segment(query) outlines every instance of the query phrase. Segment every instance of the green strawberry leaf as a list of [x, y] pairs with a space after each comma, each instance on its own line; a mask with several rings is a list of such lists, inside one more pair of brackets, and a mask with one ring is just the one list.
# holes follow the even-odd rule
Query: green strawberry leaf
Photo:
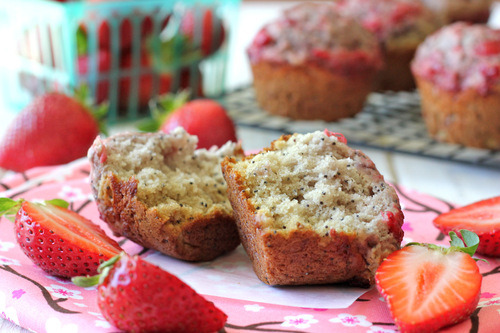
[[154, 132], [159, 130], [169, 114], [180, 108], [182, 106], [189, 100], [190, 96], [190, 90], [185, 90], [176, 94], [170, 93], [158, 97], [158, 99], [150, 102], [151, 117], [139, 123], [137, 127], [140, 131], [150, 132]]
[[76, 35], [76, 41], [77, 53], [79, 56], [87, 54], [88, 50], [88, 41], [87, 34], [83, 28], [80, 26], [77, 30]]
[[[475, 233], [468, 230], [464, 229], [460, 230], [461, 238], [453, 231], [449, 231], [450, 241], [450, 247], [446, 248], [433, 244], [413, 242], [407, 244], [404, 246], [425, 246], [431, 249], [439, 250], [445, 253], [456, 252], [456, 251], [463, 252], [473, 257], [477, 248], [479, 244], [479, 237]], [[482, 259], [473, 258], [474, 260], [479, 261], [483, 261], [487, 262], [486, 260]]]
[[24, 200], [23, 199], [15, 200], [8, 198], [3, 197], [1, 198], [0, 199], [0, 216], [5, 216], [9, 221], [14, 222], [15, 218], [15, 214], [16, 215]]
[[451, 231], [450, 233], [449, 231], [450, 240], [450, 246], [460, 248], [464, 248], [465, 246], [464, 242], [459, 238], [455, 232]]
[[147, 132], [154, 132], [159, 130], [160, 124], [156, 120], [152, 118], [148, 118], [140, 122], [137, 127], [140, 131]]
[[162, 39], [156, 38], [149, 39], [146, 44], [149, 49], [158, 50], [155, 52], [151, 52], [154, 67], [160, 70], [165, 71], [177, 70], [180, 68], [187, 67], [202, 61], [204, 57], [200, 48], [200, 46], [193, 42], [189, 36], [175, 32], [166, 33], [167, 37], [162, 37]]
[[[468, 231], [470, 230], [460, 229], [461, 238], [453, 231], [448, 232], [451, 239], [450, 242], [451, 247], [457, 250], [468, 254], [472, 257], [477, 249], [480, 241], [478, 236], [474, 232]], [[488, 262], [487, 260], [483, 259], [473, 258], [474, 260]]]
[[50, 199], [52, 200], [47, 200], [43, 202], [56, 206], [64, 208], [68, 208], [69, 207], [69, 203], [66, 201], [62, 199]]
[[480, 241], [478, 235], [468, 230], [462, 229], [460, 232], [465, 243], [468, 247], [475, 247], [474, 251], [475, 250], [479, 244]]
[[100, 132], [105, 135], [108, 135], [108, 131], [105, 122], [105, 118], [109, 110], [109, 103], [104, 102], [96, 106], [94, 102], [90, 96], [90, 89], [87, 84], [82, 84], [73, 90], [73, 96], [81, 103], [86, 107], [93, 116], [97, 122], [99, 127]]
[[461, 235], [465, 242], [465, 244], [459, 236], [455, 232], [451, 231], [449, 233], [450, 238], [451, 238], [450, 242], [450, 246], [455, 249], [462, 252], [469, 254], [471, 256], [473, 256], [479, 244], [479, 237], [474, 233], [470, 231], [466, 230], [460, 230]]

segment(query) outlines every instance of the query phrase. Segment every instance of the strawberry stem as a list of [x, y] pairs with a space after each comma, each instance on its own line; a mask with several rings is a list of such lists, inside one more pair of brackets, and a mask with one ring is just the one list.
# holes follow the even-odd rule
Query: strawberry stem
[[68, 208], [69, 207], [69, 203], [66, 201], [62, 199], [53, 199], [49, 200], [45, 200], [44, 202], [45, 204], [49, 204], [60, 207], [64, 208]]
[[158, 131], [168, 116], [170, 114], [181, 107], [189, 100], [190, 96], [190, 90], [185, 90], [176, 94], [172, 93], [164, 94], [166, 95], [159, 96], [157, 100], [152, 100], [150, 103], [151, 117], [140, 123], [139, 122], [138, 129], [146, 132], [154, 132]]
[[81, 84], [80, 86], [74, 89], [73, 94], [76, 99], [89, 111], [97, 122], [99, 127], [100, 132], [104, 134], [104, 135], [108, 135], [108, 131], [104, 121], [107, 114], [109, 110], [109, 105], [106, 101], [96, 106], [94, 102], [90, 97], [90, 91], [89, 87], [85, 84]]
[[102, 263], [97, 270], [99, 274], [92, 276], [78, 276], [72, 278], [72, 282], [76, 285], [82, 287], [89, 287], [97, 285], [102, 283], [107, 276], [114, 265], [121, 257], [124, 253], [123, 252]]
[[83, 287], [85, 288], [94, 286], [98, 284], [99, 284], [100, 278], [100, 273], [99, 275], [91, 276], [78, 276], [74, 277], [71, 279], [74, 284], [78, 286]]
[[[445, 254], [452, 252], [463, 252], [473, 257], [474, 254], [479, 244], [479, 238], [476, 233], [463, 229], [460, 230], [461, 238], [453, 231], [449, 231], [450, 241], [450, 247], [446, 248], [433, 244], [413, 242], [406, 244], [406, 246], [425, 246], [431, 249], [441, 251]], [[473, 258], [474, 260], [479, 261], [483, 261], [487, 262], [486, 260], [482, 259]]]

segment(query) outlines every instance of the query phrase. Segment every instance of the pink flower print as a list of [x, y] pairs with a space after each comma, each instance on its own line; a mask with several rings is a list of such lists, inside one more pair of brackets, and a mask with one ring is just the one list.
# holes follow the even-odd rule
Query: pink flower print
[[94, 321], [96, 327], [105, 328], [111, 328], [111, 324], [105, 320], [105, 319], [101, 313], [99, 312], [88, 312], [89, 314], [97, 317], [97, 320]]
[[75, 305], [82, 308], [87, 307], [88, 307], [88, 305], [81, 303], [72, 303]]
[[0, 292], [0, 318], [4, 318], [9, 321], [19, 326], [19, 322], [16, 309], [14, 307], [10, 306], [7, 305], [7, 295], [1, 291]]
[[481, 293], [480, 297], [483, 298], [491, 298], [497, 294], [494, 293], [486, 292], [482, 292], [484, 293]]
[[2, 311], [0, 311], [0, 318], [3, 318], [9, 321], [14, 324], [19, 325], [19, 322], [16, 311], [13, 307], [10, 307]]
[[406, 223], [403, 223], [402, 228], [403, 231], [407, 231], [410, 232], [414, 230], [411, 225], [412, 224], [408, 222], [404, 222]]
[[244, 305], [244, 307], [246, 311], [255, 312], [260, 312], [260, 310], [264, 309], [264, 307], [257, 304], [254, 304], [250, 305]]
[[345, 314], [340, 314], [335, 318], [330, 319], [329, 321], [333, 323], [340, 323], [345, 326], [350, 326], [348, 327], [357, 326], [368, 327], [372, 325], [372, 323], [366, 320], [366, 316], [360, 315], [353, 315], [347, 314], [343, 313]]
[[26, 293], [24, 290], [20, 289], [16, 290], [15, 289], [12, 293], [12, 298], [16, 299], [20, 299], [22, 295]]
[[95, 326], [101, 328], [110, 328], [112, 327], [110, 323], [105, 320], [95, 320]]
[[301, 329], [305, 329], [310, 327], [311, 323], [312, 324], [318, 323], [318, 320], [314, 319], [315, 318], [311, 315], [307, 314], [302, 314], [304, 315], [292, 316], [285, 316], [284, 321], [281, 325], [281, 326], [286, 327], [293, 327]]
[[80, 188], [72, 187], [65, 185], [67, 186], [63, 186], [57, 196], [69, 202], [81, 201], [89, 199], [88, 198], [88, 194], [84, 194]]
[[0, 257], [0, 265], [11, 266], [21, 266], [21, 265], [18, 260], [13, 259], [1, 256]]
[[10, 249], [15, 247], [15, 244], [11, 242], [6, 242], [0, 241], [0, 252], [6, 252]]
[[478, 307], [486, 307], [496, 305], [500, 305], [500, 297], [496, 297], [498, 298], [492, 298], [488, 300], [480, 302], [479, 301]]
[[81, 292], [77, 290], [71, 290], [59, 285], [53, 284], [50, 286], [45, 288], [55, 297], [62, 298], [83, 299], [83, 298], [80, 294], [82, 293]]

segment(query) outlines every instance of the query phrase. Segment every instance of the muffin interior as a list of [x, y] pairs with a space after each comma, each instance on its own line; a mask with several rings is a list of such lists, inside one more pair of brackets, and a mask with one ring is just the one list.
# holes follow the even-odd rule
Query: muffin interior
[[136, 136], [117, 136], [106, 146], [107, 160], [107, 169], [114, 172], [121, 180], [127, 180], [133, 176], [138, 180], [137, 198], [149, 207], [156, 207], [160, 214], [170, 214], [174, 211], [183, 216], [199, 214], [206, 214], [213, 210], [222, 210], [227, 213], [231, 213], [232, 209], [226, 194], [227, 185], [222, 176], [220, 162], [226, 156], [233, 156], [240, 146], [230, 141], [219, 149], [213, 148], [209, 150], [203, 149], [196, 150], [197, 138], [179, 128], [168, 134], [160, 134]]
[[292, 230], [298, 228], [310, 228], [321, 234], [331, 230], [355, 234], [359, 233], [364, 234], [370, 232], [383, 218], [381, 213], [393, 209], [393, 196], [386, 193], [390, 189], [376, 170], [372, 162], [360, 152], [349, 148], [334, 136], [309, 134], [292, 136], [286, 141], [276, 141], [270, 150], [246, 159], [234, 166], [244, 176], [249, 193], [251, 203], [263, 218], [266, 226], [273, 229]]

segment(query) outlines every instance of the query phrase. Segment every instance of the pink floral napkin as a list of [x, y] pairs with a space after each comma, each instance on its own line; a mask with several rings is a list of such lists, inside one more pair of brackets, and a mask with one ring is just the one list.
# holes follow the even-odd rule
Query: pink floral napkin
[[[243, 296], [236, 283], [226, 287], [226, 294], [219, 294], [205, 287], [200, 278], [191, 284], [228, 315], [225, 332], [359, 332], [380, 333], [397, 331], [386, 305], [375, 289], [365, 290], [350, 290], [337, 286], [309, 287], [300, 289], [300, 295], [277, 302], [256, 300]], [[96, 304], [96, 288], [80, 288], [67, 281], [49, 276], [32, 264], [17, 246], [11, 222], [3, 218], [0, 221], [0, 316], [35, 332], [117, 332], [102, 316]], [[108, 230], [105, 224], [98, 217], [98, 213], [90, 193], [88, 161], [83, 159], [64, 166], [33, 169], [23, 174], [14, 174], [0, 181], [0, 196], [33, 200], [40, 199], [62, 198], [70, 202], [70, 207]], [[405, 214], [405, 241], [431, 242], [447, 245], [448, 241], [432, 224], [432, 220], [440, 213], [451, 209], [452, 205], [435, 198], [397, 187]], [[479, 262], [483, 278], [481, 300], [471, 319], [449, 328], [445, 332], [500, 332], [500, 259], [487, 258], [489, 263]], [[208, 264], [221, 270], [235, 271], [248, 264], [245, 254], [240, 249], [228, 256], [228, 261], [215, 261]], [[124, 239], [118, 239], [124, 250], [132, 254], [139, 253], [147, 260], [163, 263], [166, 257]], [[315, 303], [310, 301], [318, 290], [338, 295], [345, 290], [350, 294], [347, 303], [339, 306], [333, 299], [331, 303]], [[188, 284], [191, 273], [200, 269], [199, 265], [178, 263], [181, 270], [175, 273]], [[220, 276], [215, 270], [209, 278], [211, 283]], [[287, 298], [287, 290], [278, 290]], [[190, 268], [188, 275], [186, 267]]]

